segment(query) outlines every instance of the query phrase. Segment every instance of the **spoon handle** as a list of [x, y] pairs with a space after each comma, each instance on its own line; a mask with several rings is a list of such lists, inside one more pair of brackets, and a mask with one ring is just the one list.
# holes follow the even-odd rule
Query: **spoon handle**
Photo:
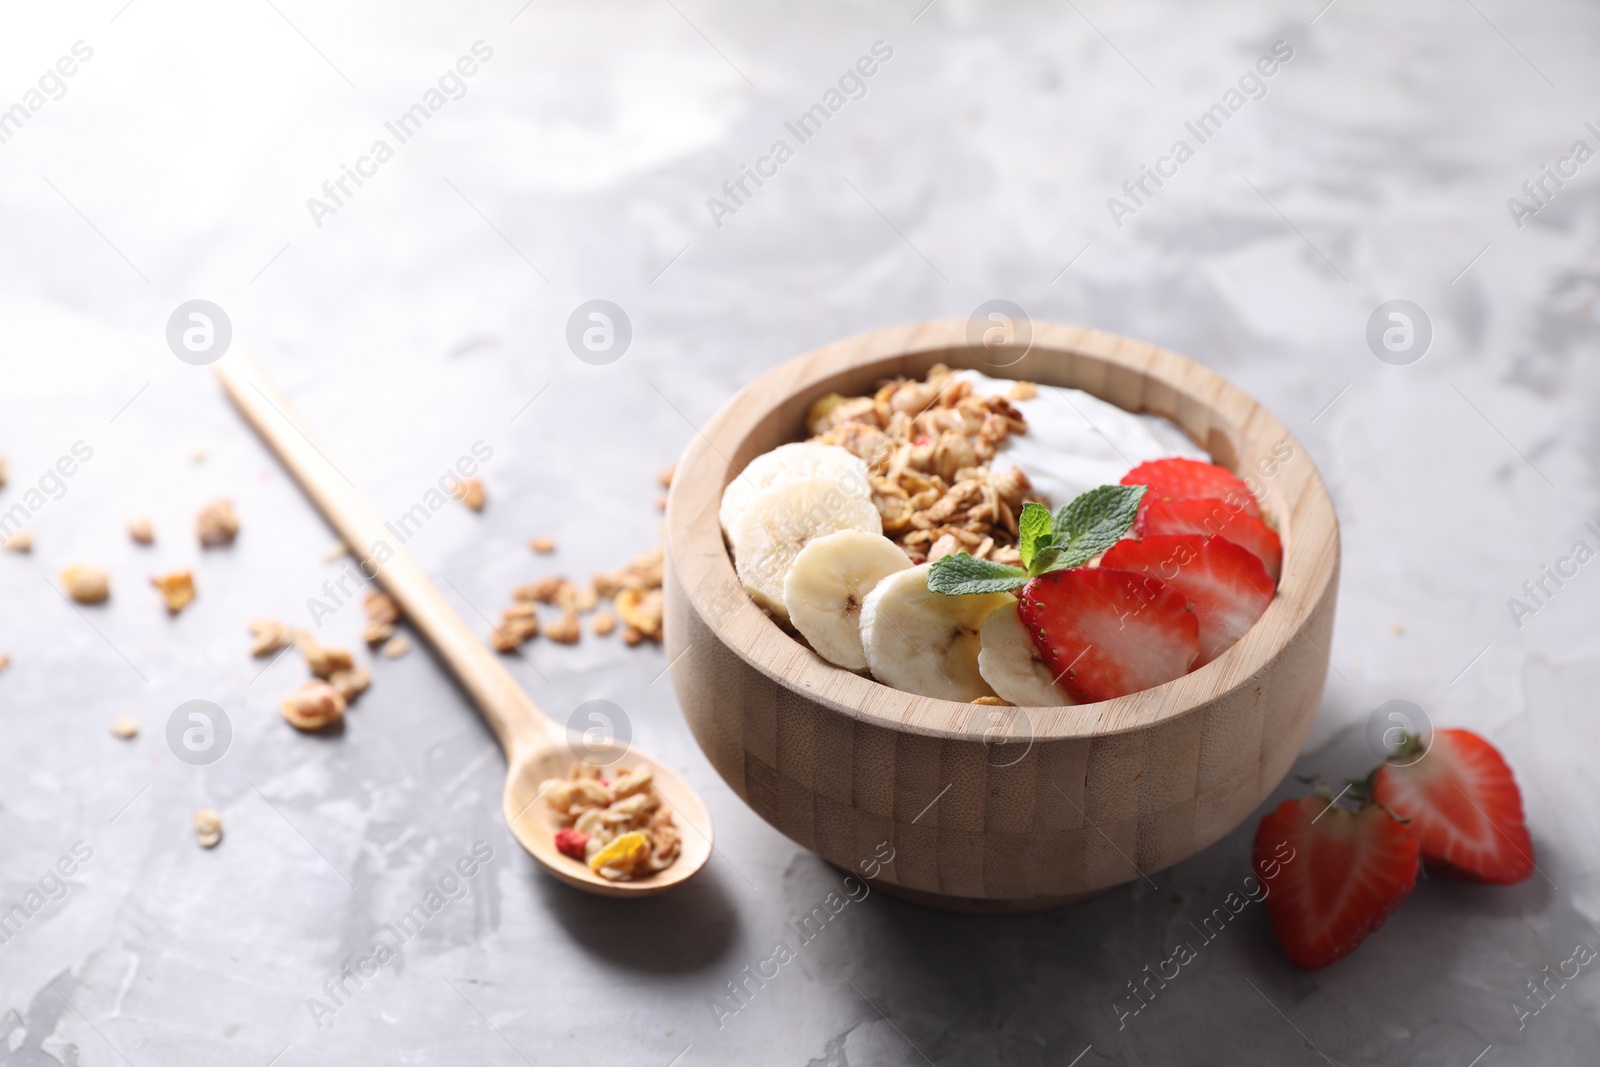
[[508, 758], [551, 745], [551, 724], [502, 663], [449, 604], [356, 486], [336, 467], [285, 398], [250, 355], [235, 350], [217, 364], [216, 371], [232, 401], [271, 448], [343, 540], [365, 575], [372, 577], [399, 602], [406, 619], [428, 640], [484, 714]]

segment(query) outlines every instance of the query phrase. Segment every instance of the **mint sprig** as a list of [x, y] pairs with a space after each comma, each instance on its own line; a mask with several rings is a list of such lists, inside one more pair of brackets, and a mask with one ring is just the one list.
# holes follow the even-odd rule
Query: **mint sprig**
[[926, 584], [931, 591], [952, 596], [1013, 591], [1032, 578], [1052, 571], [1080, 565], [1112, 547], [1132, 525], [1147, 486], [1106, 485], [1087, 491], [1051, 515], [1047, 508], [1035, 502], [1027, 502], [1018, 518], [1020, 568], [972, 557], [965, 552], [942, 557], [931, 565]]

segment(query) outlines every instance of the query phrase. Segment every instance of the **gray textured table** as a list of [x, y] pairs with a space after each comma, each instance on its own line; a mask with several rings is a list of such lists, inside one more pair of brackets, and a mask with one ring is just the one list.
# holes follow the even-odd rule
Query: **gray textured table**
[[[0, 730], [0, 907], [25, 915], [0, 948], [0, 1064], [607, 1063], [942, 1064], [1554, 1064], [1591, 1059], [1600, 1033], [1600, 981], [1585, 969], [1517, 1019], [1541, 970], [1600, 940], [1600, 836], [1594, 828], [1598, 582], [1587, 565], [1533, 600], [1523, 591], [1595, 531], [1598, 162], [1593, 6], [1491, 2], [1109, 5], [657, 3], [203, 4], [109, 1], [11, 10], [1, 44], [0, 167], [0, 450], [11, 462], [0, 515], [21, 504], [37, 540], [32, 555], [0, 554]], [[1376, 705], [1397, 697], [1490, 735], [1520, 770], [1541, 873], [1513, 889], [1427, 882], [1354, 957], [1310, 975], [1281, 959], [1259, 905], [1245, 910], [1135, 1017], [1127, 993], [1245, 877], [1252, 821], [1193, 860], [1059, 913], [1013, 919], [953, 918], [873, 896], [849, 904], [804, 945], [787, 924], [841, 887], [838, 874], [766, 827], [714, 777], [679, 718], [661, 652], [590, 638], [574, 649], [535, 642], [512, 670], [556, 714], [600, 697], [626, 708], [636, 738], [701, 789], [718, 820], [719, 852], [703, 875], [673, 895], [623, 908], [570, 891], [537, 872], [500, 822], [501, 760], [476, 714], [425, 651], [375, 665], [376, 682], [336, 738], [296, 734], [274, 710], [303, 668], [249, 658], [245, 621], [270, 614], [301, 625], [343, 564], [321, 560], [332, 536], [221, 397], [209, 371], [175, 359], [164, 330], [180, 302], [214, 300], [310, 420], [343, 470], [394, 516], [481, 441], [491, 504], [480, 517], [452, 504], [430, 517], [409, 545], [475, 626], [518, 580], [607, 569], [656, 542], [655, 475], [731, 392], [767, 366], [842, 335], [1012, 299], [1035, 318], [1088, 323], [1158, 341], [1226, 373], [1284, 417], [1325, 473], [1344, 522], [1344, 573], [1327, 696], [1300, 768], [1336, 779], [1370, 765], [1360, 728]], [[598, 297], [625, 308], [633, 339], [614, 363], [580, 362], [564, 341], [572, 309]], [[168, 749], [168, 717], [195, 698], [223, 707], [233, 734], [224, 759], [194, 767]], [[1369, 316], [1394, 298], [1420, 305], [1433, 334], [1423, 359], [1380, 361], [1366, 342]], [[245, 526], [233, 548], [201, 553], [189, 531], [197, 507], [226, 493]], [[78, 610], [54, 590], [61, 566], [80, 560], [112, 569], [112, 603]], [[144, 580], [165, 566], [194, 566], [200, 600], [169, 621]], [[417, 903], [427, 916], [388, 967], [349, 976]], [[784, 940], [796, 958], [737, 1001], [727, 991]], [[222, 811], [226, 840], [202, 852], [188, 823], [202, 805]], [[472, 880], [439, 882], [479, 841], [494, 854]], [[141, 511], [157, 522], [156, 546], [132, 546], [120, 523]], [[344, 605], [321, 632], [354, 645], [361, 611]], [[124, 713], [144, 728], [130, 743], [106, 731]], [[531, 556], [532, 534], [558, 539], [556, 556]], [[1278, 40], [1290, 56], [1247, 78]]]

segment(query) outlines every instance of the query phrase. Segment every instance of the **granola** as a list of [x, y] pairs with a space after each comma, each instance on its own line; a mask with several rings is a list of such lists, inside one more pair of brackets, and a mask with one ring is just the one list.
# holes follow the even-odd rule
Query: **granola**
[[486, 491], [482, 479], [474, 477], [461, 480], [457, 482], [452, 489], [452, 495], [474, 511], [481, 512], [486, 504]]
[[193, 814], [193, 823], [198, 844], [203, 848], [210, 849], [219, 844], [223, 835], [220, 814], [214, 809], [207, 808], [198, 810]]
[[[901, 377], [884, 383], [873, 396], [852, 397], [830, 394], [814, 402], [807, 416], [807, 427], [813, 441], [844, 447], [867, 463], [873, 501], [882, 516], [883, 529], [917, 564], [956, 551], [1004, 562], [1014, 559], [1018, 515], [1024, 502], [1033, 498], [1030, 480], [1016, 467], [997, 469], [987, 466], [1008, 435], [1026, 433], [1026, 420], [1005, 396], [975, 396], [971, 381], [955, 377], [948, 367], [936, 364], [923, 382]], [[1031, 383], [1016, 383], [1012, 397], [1024, 399]]]
[[3, 547], [9, 551], [21, 553], [31, 552], [34, 541], [32, 532], [27, 529], [21, 529], [6, 539]]
[[252, 635], [251, 654], [255, 657], [263, 657], [277, 652], [293, 643], [296, 636], [294, 629], [277, 620], [262, 618], [251, 621], [248, 625], [249, 631]]
[[676, 860], [681, 850], [681, 839], [670, 812], [655, 789], [652, 772], [648, 768], [618, 769], [615, 780], [605, 781], [600, 768], [580, 762], [573, 765], [565, 779], [547, 781], [540, 787], [549, 808], [555, 813], [560, 826], [556, 834], [556, 847], [566, 856], [586, 863], [594, 871], [610, 881], [627, 881], [664, 870]]
[[152, 544], [155, 536], [153, 524], [149, 518], [143, 517], [134, 517], [127, 521], [126, 528], [131, 539], [137, 544], [146, 545]]
[[239, 521], [230, 501], [226, 499], [218, 499], [205, 506], [197, 515], [197, 534], [202, 547], [214, 547], [231, 544], [234, 540], [240, 528]]
[[342, 718], [347, 707], [347, 700], [325, 680], [313, 679], [302, 684], [281, 701], [280, 708], [284, 718], [294, 727], [303, 731], [315, 731], [336, 723]]
[[66, 568], [62, 573], [62, 583], [71, 599], [80, 603], [91, 604], [104, 602], [110, 596], [110, 581], [108, 573], [102, 569], [80, 565], [74, 565]]
[[556, 549], [556, 542], [552, 539], [545, 537], [535, 537], [530, 540], [529, 545], [531, 550], [536, 553], [543, 554], [548, 554], [553, 553]]
[[175, 615], [179, 613], [195, 599], [196, 593], [192, 573], [186, 570], [182, 570], [151, 577], [150, 581], [160, 594], [170, 614]]
[[139, 731], [138, 721], [127, 715], [122, 715], [113, 720], [109, 727], [110, 732], [115, 736], [122, 739], [130, 739], [136, 736]]

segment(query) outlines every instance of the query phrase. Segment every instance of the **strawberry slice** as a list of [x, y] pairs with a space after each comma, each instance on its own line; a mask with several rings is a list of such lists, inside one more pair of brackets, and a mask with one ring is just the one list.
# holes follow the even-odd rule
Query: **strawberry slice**
[[1418, 840], [1429, 872], [1469, 881], [1493, 884], [1512, 884], [1529, 878], [1534, 870], [1534, 848], [1525, 823], [1520, 792], [1511, 770], [1498, 750], [1482, 737], [1464, 729], [1436, 730], [1423, 758], [1404, 766], [1391, 762], [1379, 768], [1374, 777], [1372, 797], [1409, 822], [1411, 832]]
[[1171, 457], [1142, 463], [1132, 469], [1120, 480], [1123, 485], [1143, 484], [1150, 487], [1145, 499], [1150, 502], [1195, 499], [1220, 499], [1256, 518], [1260, 516], [1259, 507], [1245, 482], [1225, 467], [1186, 458]]
[[1281, 575], [1282, 545], [1278, 534], [1264, 523], [1241, 508], [1232, 508], [1222, 499], [1153, 500], [1147, 491], [1136, 519], [1134, 529], [1137, 535], [1195, 534], [1208, 537], [1219, 536], [1250, 551], [1260, 559], [1270, 577], [1276, 582]]
[[1190, 535], [1151, 535], [1138, 540], [1121, 540], [1105, 553], [1100, 563], [1103, 567], [1148, 573], [1183, 593], [1193, 607], [1198, 623], [1199, 655], [1193, 666], [1197, 668], [1210, 662], [1236, 642], [1260, 618], [1273, 598], [1275, 585], [1256, 556], [1228, 540]]
[[1044, 659], [1071, 696], [1081, 704], [1105, 700], [1159, 685], [1186, 674], [1199, 649], [1197, 617], [1183, 594], [1150, 575], [1100, 567], [1077, 567], [1050, 572], [1030, 580], [1022, 589], [1018, 613]]
[[1322, 796], [1308, 796], [1285, 801], [1261, 821], [1254, 840], [1253, 866], [1264, 887], [1265, 901], [1275, 936], [1292, 962], [1308, 970], [1326, 966], [1345, 956], [1374, 932], [1414, 888], [1419, 868], [1419, 845], [1406, 827], [1379, 804], [1367, 804], [1357, 812], [1334, 807]]

